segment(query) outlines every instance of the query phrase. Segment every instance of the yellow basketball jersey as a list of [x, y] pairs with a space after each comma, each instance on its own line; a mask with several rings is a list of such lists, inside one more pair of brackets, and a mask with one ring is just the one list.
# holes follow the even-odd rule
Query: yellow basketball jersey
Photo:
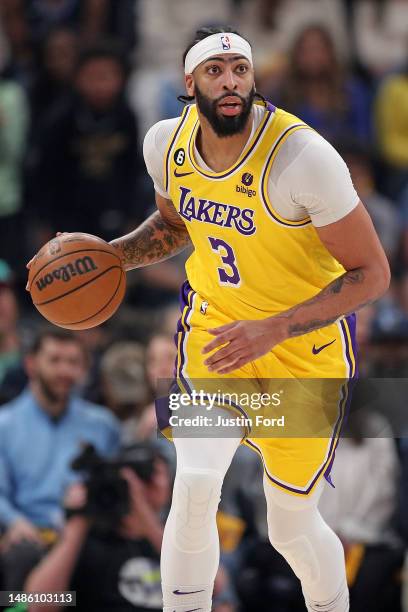
[[309, 217], [296, 221], [285, 220], [274, 210], [273, 202], [269, 201], [267, 185], [270, 171], [280, 147], [295, 130], [312, 129], [288, 112], [272, 107], [266, 109], [260, 125], [234, 165], [223, 172], [206, 171], [200, 167], [194, 157], [194, 145], [199, 125], [197, 110], [194, 104], [186, 107], [170, 140], [165, 157], [165, 186], [175, 207], [184, 220], [195, 250], [186, 264], [187, 275], [191, 286], [204, 300], [231, 319], [256, 319], [279, 313], [313, 296], [345, 270], [323, 245]]

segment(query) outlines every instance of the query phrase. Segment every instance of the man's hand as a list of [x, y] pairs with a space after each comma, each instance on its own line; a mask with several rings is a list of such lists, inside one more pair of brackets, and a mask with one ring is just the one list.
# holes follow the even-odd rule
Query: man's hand
[[285, 322], [280, 319], [271, 318], [262, 320], [239, 321], [208, 330], [215, 338], [203, 348], [202, 353], [206, 354], [221, 346], [224, 346], [204, 361], [210, 371], [215, 371], [221, 374], [227, 374], [260, 357], [267, 353], [276, 345], [286, 339]]
[[120, 473], [128, 483], [131, 509], [129, 513], [122, 520], [122, 526], [120, 532], [122, 536], [130, 538], [144, 537], [149, 535], [152, 520], [155, 520], [154, 510], [147, 501], [146, 486], [140, 478], [136, 475], [132, 469], [128, 468], [123, 468]]
[[160, 553], [163, 535], [163, 527], [160, 521], [157, 510], [149, 503], [148, 494], [149, 485], [144, 483], [130, 468], [122, 468], [121, 473], [128, 483], [131, 503], [131, 509], [128, 515], [122, 519], [120, 533], [122, 537], [131, 539], [144, 538], [149, 541], [159, 554]]
[[87, 499], [87, 495], [86, 488], [84, 484], [79, 482], [75, 482], [69, 486], [66, 490], [63, 504], [64, 508], [74, 510], [79, 509], [85, 506]]
[[[30, 271], [30, 269], [37, 255], [37, 254], [33, 256], [26, 265], [27, 270]], [[27, 280], [26, 287], [25, 286], [26, 291], [30, 292], [30, 287], [29, 280]], [[57, 232], [56, 234], [57, 238], [59, 236], [68, 234], [68, 232]]]
[[18, 518], [7, 530], [4, 535], [1, 542], [1, 552], [5, 552], [12, 546], [24, 540], [35, 542], [42, 546], [43, 544], [40, 534], [35, 526], [31, 522], [24, 518]]

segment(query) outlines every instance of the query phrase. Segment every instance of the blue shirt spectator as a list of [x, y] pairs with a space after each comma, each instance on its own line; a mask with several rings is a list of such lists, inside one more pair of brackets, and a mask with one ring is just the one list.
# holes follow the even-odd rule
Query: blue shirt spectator
[[61, 503], [67, 485], [78, 478], [78, 474], [72, 471], [70, 465], [72, 461], [80, 452], [82, 443], [92, 443], [100, 454], [109, 455], [116, 453], [119, 447], [119, 427], [115, 418], [108, 410], [77, 397], [71, 397], [63, 414], [57, 418], [52, 417], [43, 410], [30, 390], [26, 390], [12, 402], [4, 406], [0, 413], [0, 522], [7, 527], [18, 518], [25, 517], [39, 527], [61, 528], [63, 517]]
[[71, 467], [73, 459], [81, 453], [81, 445], [91, 443], [100, 454], [107, 456], [114, 454], [118, 450], [120, 437], [119, 424], [114, 415], [104, 408], [94, 405], [75, 395], [75, 390], [85, 379], [89, 365], [88, 354], [80, 338], [72, 332], [54, 327], [40, 331], [24, 361], [24, 365], [29, 383], [26, 390], [0, 410], [0, 526], [4, 531], [1, 540], [1, 558], [3, 586], [7, 590], [21, 590], [26, 576], [47, 552], [47, 548], [63, 529], [64, 517], [63, 499], [68, 485], [80, 477]]

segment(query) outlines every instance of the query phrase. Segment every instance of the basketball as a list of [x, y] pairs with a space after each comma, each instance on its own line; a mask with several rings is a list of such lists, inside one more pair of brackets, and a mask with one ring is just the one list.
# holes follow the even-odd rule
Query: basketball
[[43, 246], [34, 259], [29, 269], [29, 280], [30, 292], [33, 303], [38, 310], [47, 320], [60, 327], [77, 330], [95, 327], [110, 318], [119, 306], [124, 296], [126, 287], [126, 274], [122, 266], [120, 258], [115, 248], [103, 240], [93, 235], [81, 233], [67, 233], [53, 239]]

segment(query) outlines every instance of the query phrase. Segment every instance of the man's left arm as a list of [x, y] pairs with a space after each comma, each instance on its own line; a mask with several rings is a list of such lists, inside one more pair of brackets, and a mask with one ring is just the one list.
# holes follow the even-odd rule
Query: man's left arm
[[321, 240], [328, 250], [345, 268], [346, 272], [331, 283], [314, 297], [279, 315], [283, 325], [283, 331], [288, 338], [306, 333], [333, 323], [341, 316], [349, 314], [375, 301], [385, 293], [390, 284], [390, 271], [388, 261], [375, 231], [370, 217], [361, 201], [355, 209], [340, 221], [316, 229]]
[[204, 362], [210, 369], [223, 374], [228, 373], [263, 355], [276, 345], [287, 339], [304, 334], [331, 324], [341, 317], [349, 314], [375, 301], [387, 291], [390, 281], [390, 271], [387, 259], [374, 228], [370, 217], [363, 204], [360, 202], [351, 212], [340, 220], [316, 229], [321, 240], [331, 254], [342, 264], [346, 271], [312, 298], [305, 301], [277, 315], [258, 321], [238, 321], [209, 331], [216, 337], [202, 350], [206, 353], [226, 344]]

